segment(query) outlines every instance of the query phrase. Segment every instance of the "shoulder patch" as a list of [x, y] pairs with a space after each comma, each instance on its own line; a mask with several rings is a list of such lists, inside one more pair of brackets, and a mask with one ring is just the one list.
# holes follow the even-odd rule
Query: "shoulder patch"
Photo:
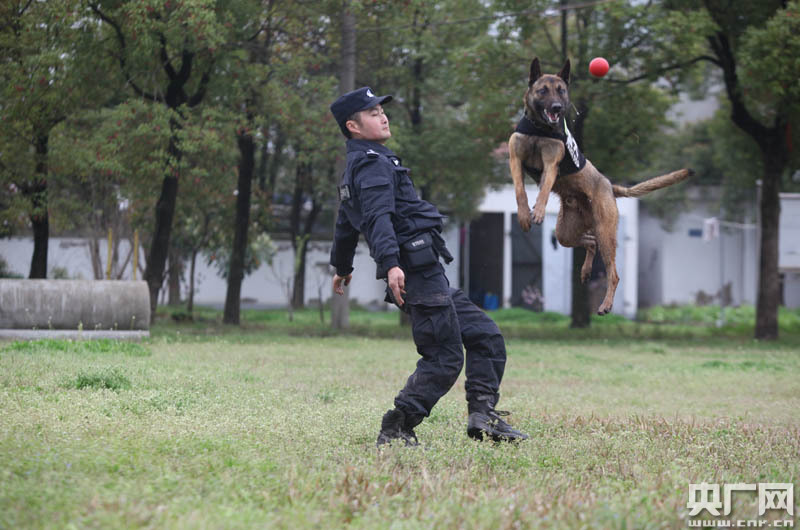
[[366, 152], [367, 156], [370, 158], [378, 158], [380, 154], [372, 149], [368, 149]]

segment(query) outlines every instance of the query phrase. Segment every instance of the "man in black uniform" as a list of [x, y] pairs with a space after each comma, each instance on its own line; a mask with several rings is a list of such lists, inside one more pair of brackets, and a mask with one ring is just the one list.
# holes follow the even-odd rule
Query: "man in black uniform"
[[399, 158], [383, 144], [391, 137], [388, 120], [382, 108], [393, 96], [376, 97], [367, 86], [339, 97], [331, 106], [331, 111], [347, 139], [347, 162], [339, 190], [340, 204], [330, 262], [336, 270], [333, 280], [334, 292], [341, 294], [352, 278], [352, 265], [359, 234], [364, 235], [377, 268], [377, 278], [387, 280], [387, 298], [410, 315], [414, 340], [420, 357], [416, 369], [394, 400], [395, 408], [384, 414], [377, 442], [379, 446], [397, 439], [408, 445], [419, 445], [413, 429], [429, 414], [436, 403], [455, 383], [464, 362], [463, 345], [466, 349], [466, 394], [468, 405], [468, 436], [481, 440], [485, 435], [496, 441], [513, 441], [529, 437], [499, 418], [507, 413], [495, 410], [506, 360], [505, 343], [496, 324], [460, 290], [450, 288], [440, 258], [449, 263], [452, 259], [441, 235], [443, 217], [434, 205], [418, 198], [409, 174]]

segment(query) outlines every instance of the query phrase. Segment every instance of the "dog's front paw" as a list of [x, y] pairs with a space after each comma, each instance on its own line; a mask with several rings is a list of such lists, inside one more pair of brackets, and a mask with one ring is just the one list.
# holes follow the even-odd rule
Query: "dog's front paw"
[[533, 208], [532, 212], [532, 219], [533, 223], [537, 224], [542, 224], [545, 216], [545, 205], [537, 205]]

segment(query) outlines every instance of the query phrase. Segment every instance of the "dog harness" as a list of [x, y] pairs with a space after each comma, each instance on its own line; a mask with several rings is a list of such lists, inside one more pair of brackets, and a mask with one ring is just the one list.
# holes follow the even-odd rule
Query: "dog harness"
[[566, 152], [568, 156], [564, 156], [559, 165], [559, 175], [566, 175], [573, 174], [581, 170], [586, 165], [586, 159], [580, 150], [575, 140], [567, 127], [566, 122], [562, 116], [561, 121], [564, 131], [563, 133], [542, 127], [531, 120], [527, 116], [523, 115], [517, 125], [515, 132], [530, 136], [537, 136], [557, 139], [564, 143]]

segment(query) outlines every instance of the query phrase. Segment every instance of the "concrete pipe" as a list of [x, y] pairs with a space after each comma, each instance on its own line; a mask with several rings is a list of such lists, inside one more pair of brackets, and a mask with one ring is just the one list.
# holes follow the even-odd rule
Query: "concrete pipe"
[[35, 330], [134, 331], [149, 330], [150, 320], [149, 289], [145, 281], [0, 279], [0, 329]]

